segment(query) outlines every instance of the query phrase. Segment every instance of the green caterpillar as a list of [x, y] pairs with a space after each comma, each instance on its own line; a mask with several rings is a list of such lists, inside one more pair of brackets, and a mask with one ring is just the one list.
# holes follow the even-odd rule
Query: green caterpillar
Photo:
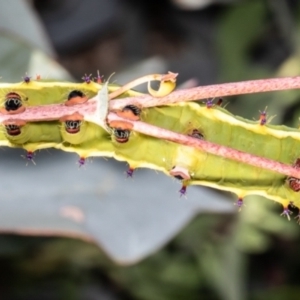
[[[65, 151], [77, 153], [80, 157], [79, 164], [83, 165], [85, 158], [92, 156], [100, 156], [113, 157], [118, 160], [127, 161], [129, 165], [128, 176], [132, 176], [134, 169], [144, 167], [161, 171], [182, 181], [181, 194], [185, 194], [187, 185], [203, 185], [235, 193], [238, 197], [237, 205], [242, 206], [244, 197], [254, 194], [263, 196], [282, 204], [284, 208], [283, 214], [289, 217], [288, 205], [292, 204], [300, 209], [300, 179], [289, 177], [270, 171], [224, 158], [190, 147], [152, 137], [118, 126], [102, 127], [86, 119], [78, 112], [59, 120], [44, 122], [22, 122], [22, 112], [26, 107], [56, 104], [71, 105], [85, 102], [96, 95], [105, 85], [86, 80], [82, 83], [67, 83], [26, 80], [16, 84], [0, 84], [0, 113], [11, 115], [11, 119], [3, 121], [0, 136], [0, 146], [21, 147], [28, 151], [27, 158], [31, 159], [35, 150], [53, 147]], [[128, 113], [138, 120], [179, 133], [270, 159], [300, 168], [300, 133], [298, 129], [267, 124], [266, 113], [262, 112], [258, 121], [250, 121], [233, 115], [219, 105], [209, 101], [205, 103], [182, 103], [157, 107], [141, 108], [130, 104], [122, 110], [123, 114]], [[121, 94], [117, 98], [142, 95], [132, 90]], [[107, 85], [108, 93], [115, 92], [119, 87], [115, 85]]]

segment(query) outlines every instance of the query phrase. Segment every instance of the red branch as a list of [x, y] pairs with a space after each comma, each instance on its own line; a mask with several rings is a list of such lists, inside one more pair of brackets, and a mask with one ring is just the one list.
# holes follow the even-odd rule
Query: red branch
[[58, 120], [65, 116], [67, 116], [77, 112], [85, 116], [94, 114], [96, 110], [96, 103], [93, 101], [89, 101], [85, 103], [72, 106], [67, 106], [63, 104], [54, 104], [39, 106], [32, 106], [26, 107], [26, 110], [22, 113], [10, 115], [6, 114], [0, 114], [0, 123], [10, 120], [21, 120], [27, 122], [32, 122], [53, 121]]
[[300, 89], [300, 76], [295, 77], [290, 77], [267, 79], [246, 81], [211, 85], [198, 87], [189, 89], [177, 90], [164, 97], [159, 98], [155, 98], [149, 95], [138, 97], [134, 97], [115, 100], [110, 100], [110, 109], [119, 109], [124, 107], [125, 105], [132, 104], [138, 105], [142, 107], [149, 107], [167, 105], [185, 101], [191, 101], [236, 95], [275, 91], [283, 90], [296, 89]]

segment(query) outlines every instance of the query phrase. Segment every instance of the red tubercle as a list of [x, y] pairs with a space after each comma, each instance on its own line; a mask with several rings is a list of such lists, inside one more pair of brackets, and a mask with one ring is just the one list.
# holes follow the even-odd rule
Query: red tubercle
[[88, 75], [86, 73], [82, 78], [84, 82], [88, 84], [91, 83], [92, 80], [91, 79], [92, 74]]
[[26, 156], [27, 160], [28, 160], [32, 161], [34, 157], [34, 152], [31, 151], [27, 151]]
[[80, 157], [78, 161], [79, 168], [85, 165], [86, 161], [86, 158], [84, 157]]
[[31, 81], [31, 77], [27, 75], [27, 72], [23, 78], [23, 80], [25, 83], [29, 83]]
[[206, 107], [209, 108], [209, 109], [214, 107], [215, 106], [221, 106], [223, 102], [223, 99], [221, 98], [220, 97], [216, 103], [215, 105], [214, 102], [215, 98], [213, 98], [211, 99], [206, 100]]
[[214, 104], [213, 103], [214, 99], [210, 99], [206, 101], [206, 106], [208, 109], [212, 108]]
[[22, 126], [26, 125], [26, 122], [20, 119], [8, 119], [10, 120], [5, 120], [1, 123], [4, 125], [11, 125]]
[[187, 192], [187, 185], [183, 183], [181, 189], [179, 190], [180, 196], [180, 197], [185, 196], [186, 196]]
[[63, 104], [66, 106], [72, 106], [80, 104], [82, 104], [88, 101], [88, 98], [82, 91], [78, 90], [74, 90], [70, 92], [67, 98], [67, 101]]
[[140, 120], [140, 117], [134, 114], [131, 110], [127, 109], [127, 110], [118, 111], [114, 112], [120, 117], [134, 121], [136, 121]]
[[266, 112], [264, 112], [260, 114], [260, 125], [262, 125], [262, 126], [266, 124], [267, 122], [266, 116]]
[[299, 192], [300, 190], [300, 179], [293, 177], [288, 177], [287, 181], [289, 185], [290, 188], [295, 192]]
[[132, 178], [133, 176], [133, 174], [135, 169], [133, 167], [129, 167], [127, 171], [126, 172], [127, 179], [128, 177]]
[[267, 106], [264, 111], [259, 111], [260, 113], [260, 119], [259, 117], [260, 125], [262, 126], [266, 124], [267, 122], [267, 111], [266, 113], [267, 108]]
[[108, 123], [111, 128], [115, 128], [123, 130], [132, 130], [133, 126], [130, 122], [125, 121], [121, 120], [123, 121], [108, 121]]
[[97, 73], [96, 81], [98, 84], [102, 84], [104, 82], [103, 79], [104, 75], [100, 75], [100, 73], [98, 70]]
[[233, 204], [236, 205], [238, 208], [240, 212], [242, 208], [245, 204], [244, 203], [244, 201], [242, 197], [237, 198], [239, 199]]
[[[300, 191], [300, 179], [295, 177], [288, 177], [287, 180], [287, 182], [289, 186], [293, 191], [298, 192]], [[300, 158], [297, 158], [293, 165], [294, 168], [298, 170], [300, 169]]]
[[36, 164], [34, 160], [35, 154], [33, 151], [28, 150], [25, 155], [21, 155], [21, 157], [23, 157], [26, 161], [27, 159], [26, 167], [30, 161], [31, 162], [35, 165], [36, 165]]
[[60, 118], [59, 119], [60, 122], [70, 121], [75, 120], [82, 121], [84, 120], [84, 116], [81, 114], [77, 112], [74, 112], [74, 113], [67, 115], [63, 116]]
[[291, 209], [290, 211], [288, 207], [289, 206], [284, 206], [283, 211], [280, 215], [281, 216], [286, 216], [290, 222], [290, 216], [292, 213]]

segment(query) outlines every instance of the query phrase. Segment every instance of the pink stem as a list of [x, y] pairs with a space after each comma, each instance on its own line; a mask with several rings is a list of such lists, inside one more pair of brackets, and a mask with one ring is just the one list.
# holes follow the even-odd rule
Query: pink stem
[[244, 94], [248, 94], [281, 90], [298, 89], [300, 88], [300, 76], [295, 77], [290, 77], [267, 79], [246, 81], [211, 85], [198, 87], [189, 89], [178, 90], [173, 92], [166, 96], [159, 98], [155, 98], [149, 95], [138, 97], [134, 97], [115, 100], [110, 100], [110, 109], [119, 109], [129, 104], [134, 104], [143, 107], [149, 107], [173, 104], [178, 102], [191, 101], [220, 97]]
[[248, 164], [253, 166], [272, 171], [277, 172], [289, 176], [293, 177], [300, 178], [300, 170], [288, 165], [265, 158], [257, 156], [231, 148], [223, 146], [206, 141], [194, 138], [184, 135], [168, 130], [145, 123], [140, 121], [133, 121], [126, 119], [120, 117], [113, 113], [109, 113], [108, 118], [108, 122], [115, 121], [124, 121], [133, 125], [133, 130], [141, 133], [155, 137], [161, 139], [167, 140], [189, 146], [193, 147], [218, 156]]
[[0, 113], [0, 123], [9, 120], [21, 120], [27, 122], [55, 121], [61, 119], [62, 117], [70, 115], [77, 112], [83, 115], [93, 115], [96, 110], [96, 102], [89, 101], [85, 103], [72, 106], [66, 106], [63, 104], [53, 104], [41, 106], [32, 106], [26, 107], [26, 109], [23, 113], [11, 115], [3, 114]]

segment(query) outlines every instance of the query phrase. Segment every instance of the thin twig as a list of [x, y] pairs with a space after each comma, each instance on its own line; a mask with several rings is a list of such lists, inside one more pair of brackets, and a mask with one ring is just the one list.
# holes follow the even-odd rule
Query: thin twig
[[248, 164], [253, 166], [272, 171], [288, 176], [300, 178], [300, 170], [288, 165], [269, 159], [257, 156], [231, 148], [223, 146], [206, 141], [194, 138], [171, 131], [139, 121], [133, 121], [126, 119], [120, 117], [113, 113], [109, 113], [108, 118], [108, 122], [115, 121], [124, 121], [133, 125], [133, 130], [141, 133], [155, 137], [161, 139], [167, 140], [196, 148], [211, 154]]

